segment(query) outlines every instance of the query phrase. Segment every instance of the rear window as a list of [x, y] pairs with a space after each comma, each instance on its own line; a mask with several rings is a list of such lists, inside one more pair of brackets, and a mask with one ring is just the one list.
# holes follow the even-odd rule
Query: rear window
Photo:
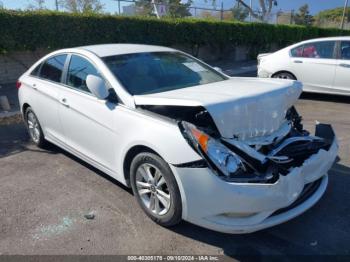
[[63, 70], [67, 55], [60, 55], [50, 58], [44, 62], [40, 70], [39, 77], [55, 82], [61, 82], [61, 79]]

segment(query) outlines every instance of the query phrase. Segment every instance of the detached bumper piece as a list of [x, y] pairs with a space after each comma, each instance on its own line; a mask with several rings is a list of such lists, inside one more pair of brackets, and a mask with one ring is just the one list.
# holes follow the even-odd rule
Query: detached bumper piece
[[327, 124], [324, 124], [320, 123], [316, 125], [315, 134], [317, 137], [321, 137], [322, 138], [327, 142], [330, 144], [332, 144], [335, 138], [335, 134], [331, 125]]

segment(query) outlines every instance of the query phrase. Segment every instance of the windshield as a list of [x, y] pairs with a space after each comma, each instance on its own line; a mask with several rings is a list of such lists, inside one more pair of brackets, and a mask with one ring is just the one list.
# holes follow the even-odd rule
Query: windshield
[[150, 52], [148, 53], [138, 53], [110, 56], [102, 58], [109, 68], [120, 82], [127, 90], [131, 95], [137, 95], [155, 93], [173, 90], [197, 85], [201, 85], [221, 81], [226, 80], [226, 77], [207, 66], [190, 57], [178, 52]]

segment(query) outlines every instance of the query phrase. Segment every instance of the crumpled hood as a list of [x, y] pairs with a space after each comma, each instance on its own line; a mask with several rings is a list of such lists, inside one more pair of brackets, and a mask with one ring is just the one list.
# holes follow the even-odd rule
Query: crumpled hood
[[212, 117], [222, 137], [229, 138], [237, 137], [240, 140], [246, 140], [253, 137], [268, 135], [279, 129], [285, 121], [286, 111], [296, 102], [302, 91], [302, 86], [300, 82], [289, 80], [272, 79], [240, 78], [237, 77], [219, 82], [152, 94], [134, 96], [135, 105], [166, 105], [189, 106], [202, 106], [206, 108]]

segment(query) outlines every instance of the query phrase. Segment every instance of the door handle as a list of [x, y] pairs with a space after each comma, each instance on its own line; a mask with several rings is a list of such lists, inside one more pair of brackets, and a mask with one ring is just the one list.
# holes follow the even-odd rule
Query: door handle
[[350, 68], [350, 64], [342, 64], [344, 63], [340, 64], [339, 65], [346, 68]]
[[37, 90], [37, 88], [36, 84], [33, 84], [32, 86], [34, 90]]
[[294, 60], [294, 63], [303, 63], [303, 61], [299, 60]]
[[63, 106], [69, 107], [69, 105], [66, 98], [62, 98], [60, 101], [62, 105], [65, 105]]

